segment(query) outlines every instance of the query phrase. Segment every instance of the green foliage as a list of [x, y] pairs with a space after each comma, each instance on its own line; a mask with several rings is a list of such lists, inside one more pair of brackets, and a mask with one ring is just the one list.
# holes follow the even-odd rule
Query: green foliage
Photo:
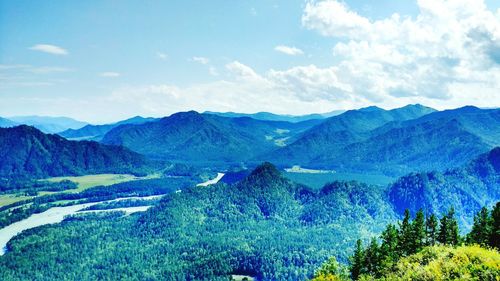
[[389, 200], [395, 207], [398, 213], [403, 214], [405, 209], [410, 209], [411, 212], [415, 212], [420, 209], [425, 209], [429, 214], [443, 215], [447, 213], [449, 206], [453, 206], [459, 225], [465, 229], [472, 227], [472, 219], [482, 206], [489, 206], [500, 199], [500, 163], [500, 148], [496, 148], [485, 154], [481, 155], [475, 160], [460, 168], [456, 168], [443, 173], [436, 172], [411, 174], [400, 178], [389, 188]]
[[9, 179], [44, 178], [52, 176], [73, 175], [104, 173], [128, 173], [143, 174], [151, 169], [150, 164], [143, 156], [118, 146], [108, 146], [93, 142], [84, 141], [80, 142], [70, 141], [56, 135], [45, 134], [32, 127], [24, 125], [12, 128], [0, 128], [0, 177]]
[[455, 212], [453, 207], [449, 209], [447, 214], [441, 218], [440, 222], [440, 226], [438, 234], [438, 242], [445, 245], [451, 245], [451, 246], [459, 244], [461, 237], [460, 239], [458, 224], [455, 218]]
[[[159, 204], [140, 215], [99, 220], [82, 218], [68, 220], [57, 226], [45, 226], [36, 230], [30, 230], [9, 242], [7, 255], [0, 257], [0, 280], [24, 280], [42, 276], [41, 280], [77, 279], [82, 280], [114, 280], [118, 279], [139, 280], [163, 280], [168, 276], [173, 280], [227, 280], [230, 275], [246, 275], [262, 280], [304, 280], [312, 277], [316, 268], [334, 254], [339, 261], [346, 262], [350, 246], [354, 243], [353, 237], [372, 235], [381, 231], [381, 226], [395, 219], [390, 207], [383, 199], [383, 192], [376, 187], [354, 183], [335, 183], [316, 191], [289, 181], [271, 164], [263, 164], [242, 181], [234, 185], [219, 184], [207, 187], [194, 187], [164, 196]], [[312, 213], [329, 214], [325, 219]], [[118, 185], [137, 185], [138, 181]], [[106, 189], [102, 189], [97, 193], [102, 196]]]
[[[352, 279], [356, 280], [370, 277], [378, 278], [391, 271], [395, 264], [399, 261], [401, 257], [411, 256], [419, 252], [429, 243], [435, 243], [436, 239], [436, 234], [437, 220], [434, 216], [430, 216], [427, 220], [427, 225], [431, 225], [430, 231], [426, 231], [426, 221], [423, 211], [419, 210], [412, 222], [409, 210], [405, 210], [405, 215], [402, 221], [396, 227], [390, 223], [382, 233], [380, 237], [381, 244], [379, 245], [378, 240], [373, 237], [368, 247], [363, 248], [361, 240], [357, 241], [355, 250], [353, 255], [350, 259], [351, 264], [350, 269]], [[456, 245], [460, 239], [458, 235], [458, 229], [452, 208], [447, 215], [442, 217], [439, 233], [444, 233], [443, 238], [437, 237], [437, 241], [443, 244], [452, 245]]]
[[392, 269], [379, 278], [370, 278], [368, 276], [359, 280], [382, 280], [386, 281], [409, 280], [477, 280], [493, 281], [497, 280], [500, 275], [500, 255], [498, 251], [485, 249], [478, 246], [463, 246], [455, 248], [447, 246], [435, 246], [425, 248], [418, 253], [401, 259], [396, 263]]
[[490, 244], [491, 239], [492, 235], [492, 220], [489, 213], [488, 209], [484, 206], [479, 213], [474, 217], [474, 223], [471, 231], [467, 236], [467, 242], [472, 243], [476, 243], [482, 246], [486, 246], [486, 245]]

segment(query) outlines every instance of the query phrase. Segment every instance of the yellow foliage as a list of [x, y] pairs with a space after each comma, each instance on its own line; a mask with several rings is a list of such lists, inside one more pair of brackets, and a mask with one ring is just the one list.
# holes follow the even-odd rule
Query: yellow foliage
[[[436, 281], [445, 280], [476, 280], [480, 281], [485, 280], [500, 281], [500, 254], [498, 251], [482, 248], [478, 246], [463, 246], [455, 248], [446, 246], [436, 246], [426, 248], [416, 254], [400, 259], [394, 267], [389, 272], [385, 272], [384, 277], [376, 280], [384, 280], [388, 281], [397, 280]], [[369, 278], [365, 278], [365, 280], [374, 280]]]
[[344, 279], [342, 279], [336, 275], [331, 274], [327, 274], [321, 273], [314, 278], [310, 281], [341, 281]]

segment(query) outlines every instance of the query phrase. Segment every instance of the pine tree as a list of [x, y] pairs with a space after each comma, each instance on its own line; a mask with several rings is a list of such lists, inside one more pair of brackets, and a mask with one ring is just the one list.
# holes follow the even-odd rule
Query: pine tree
[[372, 238], [371, 242], [368, 248], [366, 249], [365, 254], [364, 264], [366, 268], [367, 273], [373, 276], [377, 276], [379, 272], [380, 262], [379, 255], [380, 257], [379, 250], [379, 246], [376, 238]]
[[380, 258], [382, 263], [384, 267], [389, 267], [399, 259], [397, 251], [398, 243], [398, 232], [396, 226], [392, 224], [389, 224], [384, 231], [381, 236], [382, 243], [380, 249]]
[[410, 253], [412, 254], [417, 252], [421, 250], [425, 245], [426, 236], [425, 221], [424, 214], [421, 208], [417, 213], [415, 218], [413, 221], [411, 226], [412, 230], [411, 241], [410, 239], [411, 244]]
[[489, 245], [492, 233], [492, 220], [490, 217], [488, 209], [484, 206], [480, 211], [474, 218], [474, 223], [471, 232], [467, 236], [467, 243], [475, 243], [484, 246]]
[[495, 206], [491, 212], [492, 227], [490, 241], [490, 245], [493, 247], [497, 247], [495, 248], [500, 249], [500, 202], [497, 202]]
[[398, 237], [398, 254], [401, 256], [406, 256], [410, 254], [411, 252], [412, 226], [411, 228], [410, 219], [410, 213], [408, 209], [406, 209], [403, 221], [400, 223]]
[[361, 274], [366, 272], [364, 265], [365, 255], [361, 240], [359, 238], [356, 243], [356, 247], [353, 255], [351, 258], [351, 264], [350, 268], [351, 276], [353, 280], [358, 280], [358, 279]]
[[459, 243], [460, 239], [459, 233], [458, 224], [454, 216], [454, 209], [453, 207], [449, 209], [448, 213], [441, 218], [440, 223], [440, 228], [438, 236], [438, 240], [441, 244], [450, 245], [456, 245]]
[[434, 246], [436, 243], [438, 239], [438, 222], [437, 218], [434, 214], [430, 214], [432, 215], [428, 217], [426, 221], [426, 245], [429, 246]]

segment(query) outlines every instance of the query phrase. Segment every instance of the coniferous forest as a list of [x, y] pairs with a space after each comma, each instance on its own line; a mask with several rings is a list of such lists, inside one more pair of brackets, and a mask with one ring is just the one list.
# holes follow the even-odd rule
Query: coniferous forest
[[135, 0], [63, 1], [0, 0], [0, 281], [400, 281], [500, 281], [500, 0], [362, 0], [140, 1]]

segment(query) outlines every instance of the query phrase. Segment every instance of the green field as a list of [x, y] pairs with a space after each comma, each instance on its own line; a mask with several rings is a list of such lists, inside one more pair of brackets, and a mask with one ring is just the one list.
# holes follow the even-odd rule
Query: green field
[[4, 206], [21, 201], [32, 198], [31, 196], [23, 196], [21, 195], [19, 196], [15, 194], [2, 194], [4, 195], [0, 195], [0, 207]]
[[[69, 180], [77, 183], [78, 187], [77, 189], [72, 189], [59, 192], [51, 192], [43, 191], [38, 193], [38, 197], [39, 196], [58, 193], [76, 193], [81, 192], [87, 189], [98, 186], [107, 186], [128, 181], [143, 179], [151, 179], [160, 177], [156, 174], [155, 174], [144, 177], [138, 177], [128, 174], [98, 174], [94, 175], [76, 176], [59, 177], [55, 177], [43, 179], [50, 182], [58, 182], [64, 180]], [[26, 196], [19, 194], [2, 194], [0, 197], [0, 207], [5, 206], [10, 204], [28, 199], [33, 198], [33, 196]]]
[[[78, 187], [77, 189], [68, 190], [64, 192], [70, 192], [74, 193], [83, 191], [89, 188], [100, 186], [107, 186], [123, 182], [141, 179], [150, 179], [158, 177], [157, 175], [152, 175], [145, 177], [138, 177], [128, 174], [97, 174], [95, 175], [76, 176], [60, 177], [54, 177], [45, 179], [46, 181], [53, 182], [58, 182], [64, 180], [69, 180], [73, 182], [77, 183]], [[39, 193], [42, 195], [44, 193]]]
[[376, 175], [352, 173], [342, 173], [338, 172], [334, 173], [295, 173], [285, 172], [284, 175], [288, 178], [298, 183], [304, 184], [314, 188], [319, 188], [323, 187], [327, 183], [337, 181], [349, 181], [353, 180], [369, 184], [380, 185], [386, 185], [391, 183], [395, 180], [393, 178], [382, 175]]

